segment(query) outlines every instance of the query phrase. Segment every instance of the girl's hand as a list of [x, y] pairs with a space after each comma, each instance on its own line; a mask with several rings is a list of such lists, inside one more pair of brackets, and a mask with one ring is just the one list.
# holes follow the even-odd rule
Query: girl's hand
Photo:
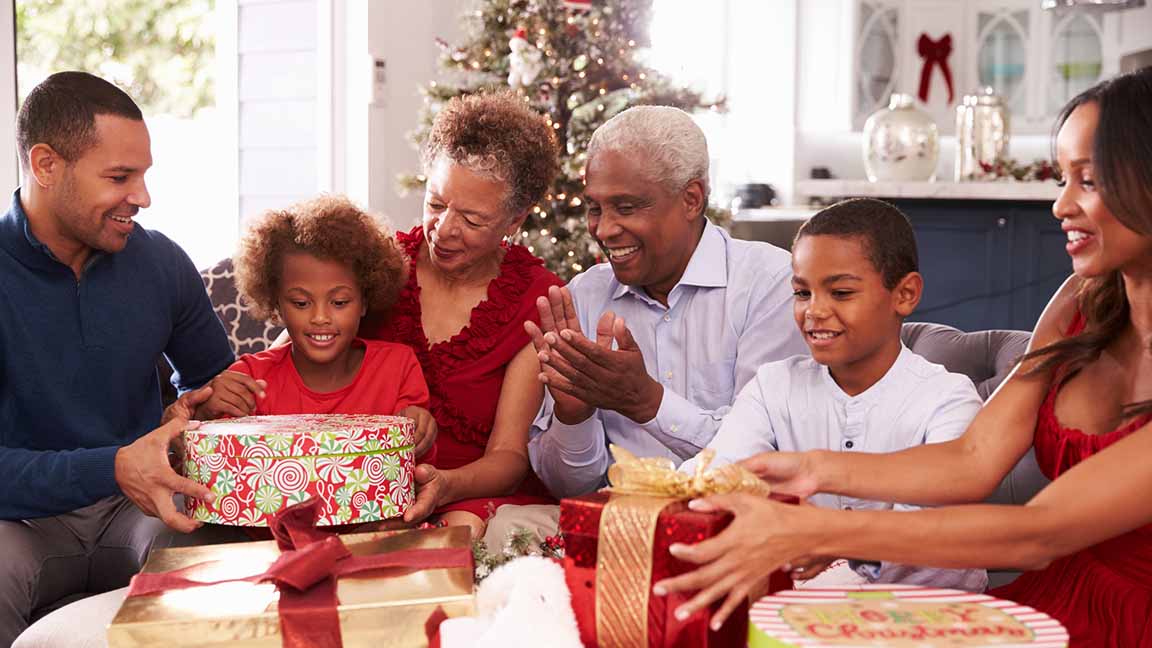
[[805, 518], [818, 509], [785, 504], [749, 494], [739, 493], [717, 496], [690, 502], [690, 508], [699, 511], [728, 510], [735, 516], [730, 525], [718, 535], [694, 545], [672, 544], [670, 551], [674, 557], [703, 566], [694, 571], [656, 583], [653, 592], [657, 595], [683, 591], [697, 591], [696, 596], [676, 610], [675, 615], [681, 620], [721, 599], [726, 599], [711, 621], [711, 627], [717, 630], [740, 603], [765, 591], [772, 572], [787, 564], [796, 563], [807, 557], [815, 536], [797, 531], [802, 528], [819, 528], [809, 522], [805, 525]]
[[814, 464], [816, 460], [812, 452], [780, 452], [772, 451], [758, 454], [738, 463], [767, 482], [772, 487], [773, 491], [796, 496], [803, 500], [820, 491]]
[[233, 371], [224, 371], [213, 379], [210, 384], [212, 389], [210, 398], [196, 409], [196, 418], [202, 420], [211, 420], [226, 416], [239, 417], [251, 415], [255, 411], [258, 400], [265, 398], [266, 380], [257, 380], [246, 374]]
[[415, 423], [415, 457], [420, 460], [432, 447], [438, 433], [438, 425], [432, 414], [425, 408], [412, 405], [400, 410], [397, 415], [413, 419]]

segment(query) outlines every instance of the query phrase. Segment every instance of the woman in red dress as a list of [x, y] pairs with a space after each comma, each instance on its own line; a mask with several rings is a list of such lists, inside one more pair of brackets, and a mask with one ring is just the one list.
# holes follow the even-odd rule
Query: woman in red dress
[[1070, 632], [1073, 646], [1152, 647], [1152, 345], [1152, 67], [1099, 84], [1073, 100], [1062, 113], [1055, 149], [1064, 180], [1053, 210], [1067, 236], [1074, 273], [1043, 312], [1033, 337], [1031, 351], [958, 440], [882, 455], [826, 452], [761, 454], [745, 464], [784, 491], [806, 496], [816, 491], [923, 505], [959, 504], [984, 499], [1033, 443], [1041, 469], [1054, 481], [1025, 506], [965, 505], [898, 513], [841, 511], [785, 505], [745, 495], [715, 497], [693, 504], [700, 509], [722, 508], [735, 512], [735, 521], [718, 537], [690, 546], [673, 546], [673, 555], [703, 565], [690, 574], [656, 584], [656, 592], [700, 590], [681, 612], [689, 613], [716, 600], [725, 599], [717, 618], [724, 617], [781, 565], [800, 571], [823, 555], [946, 567], [1010, 567], [1036, 570], [992, 594], [1034, 607], [1060, 620]]
[[406, 344], [415, 350], [431, 391], [430, 409], [439, 427], [432, 463], [416, 467], [417, 500], [404, 519], [413, 523], [434, 514], [448, 524], [472, 526], [474, 537], [482, 536], [488, 517], [502, 504], [554, 503], [531, 470], [527, 453], [528, 432], [544, 396], [538, 379], [539, 365], [523, 323], [539, 319], [535, 300], [561, 281], [525, 248], [513, 242], [531, 207], [543, 197], [558, 170], [557, 149], [549, 124], [511, 93], [452, 99], [438, 115], [421, 154], [427, 179], [422, 225], [396, 236], [409, 256], [412, 270], [396, 304], [383, 322], [367, 322], [364, 331], [368, 337]]

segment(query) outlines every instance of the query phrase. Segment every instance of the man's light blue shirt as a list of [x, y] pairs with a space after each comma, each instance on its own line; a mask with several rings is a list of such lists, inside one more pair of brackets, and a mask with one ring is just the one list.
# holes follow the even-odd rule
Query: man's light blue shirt
[[641, 425], [614, 411], [598, 410], [587, 421], [568, 426], [552, 418], [552, 400], [548, 396], [533, 428], [529, 448], [533, 469], [557, 497], [588, 493], [603, 485], [610, 462], [607, 444], [614, 443], [642, 457], [663, 456], [679, 462], [696, 454], [711, 441], [739, 390], [751, 379], [762, 364], [809, 352], [793, 320], [790, 253], [765, 243], [732, 239], [725, 230], [708, 223], [680, 281], [669, 293], [667, 308], [647, 295], [643, 288], [620, 284], [608, 263], [594, 266], [568, 284], [583, 332], [592, 338], [600, 316], [608, 310], [623, 318], [642, 352], [648, 374], [664, 385], [663, 398], [655, 418]]

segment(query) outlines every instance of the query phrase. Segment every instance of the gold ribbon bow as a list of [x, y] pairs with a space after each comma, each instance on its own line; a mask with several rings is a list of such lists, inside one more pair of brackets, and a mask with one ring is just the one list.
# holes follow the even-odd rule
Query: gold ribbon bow
[[621, 447], [609, 445], [615, 462], [608, 470], [609, 486], [608, 490], [613, 496], [605, 506], [600, 519], [596, 576], [596, 609], [597, 639], [601, 646], [612, 647], [647, 646], [648, 615], [656, 526], [661, 511], [670, 503], [680, 500], [736, 492], [744, 492], [765, 497], [771, 493], [768, 484], [742, 466], [731, 464], [708, 470], [715, 453], [710, 449], [702, 450], [694, 474], [678, 473], [672, 460], [665, 458], [639, 458]]
[[608, 470], [609, 492], [624, 495], [640, 495], [688, 499], [735, 492], [744, 492], [767, 497], [770, 493], [769, 485], [747, 469], [737, 464], [729, 464], [708, 470], [716, 451], [707, 448], [700, 453], [694, 473], [690, 475], [678, 471], [670, 458], [639, 458], [623, 448], [610, 444], [610, 450], [615, 462]]

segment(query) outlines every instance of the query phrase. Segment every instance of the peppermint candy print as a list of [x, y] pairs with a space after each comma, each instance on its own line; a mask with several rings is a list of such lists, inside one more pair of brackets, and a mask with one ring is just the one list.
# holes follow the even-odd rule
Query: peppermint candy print
[[284, 459], [273, 461], [272, 484], [282, 492], [292, 493], [306, 489], [309, 481], [309, 472], [302, 459]]
[[210, 422], [183, 433], [185, 451], [184, 472], [190, 478], [208, 487], [216, 494], [215, 505], [186, 497], [187, 509], [194, 519], [213, 523], [246, 526], [267, 526], [270, 517], [286, 506], [318, 497], [323, 505], [323, 517], [318, 524], [350, 524], [401, 516], [414, 500], [414, 422], [404, 417], [361, 415], [306, 415], [249, 417]]

